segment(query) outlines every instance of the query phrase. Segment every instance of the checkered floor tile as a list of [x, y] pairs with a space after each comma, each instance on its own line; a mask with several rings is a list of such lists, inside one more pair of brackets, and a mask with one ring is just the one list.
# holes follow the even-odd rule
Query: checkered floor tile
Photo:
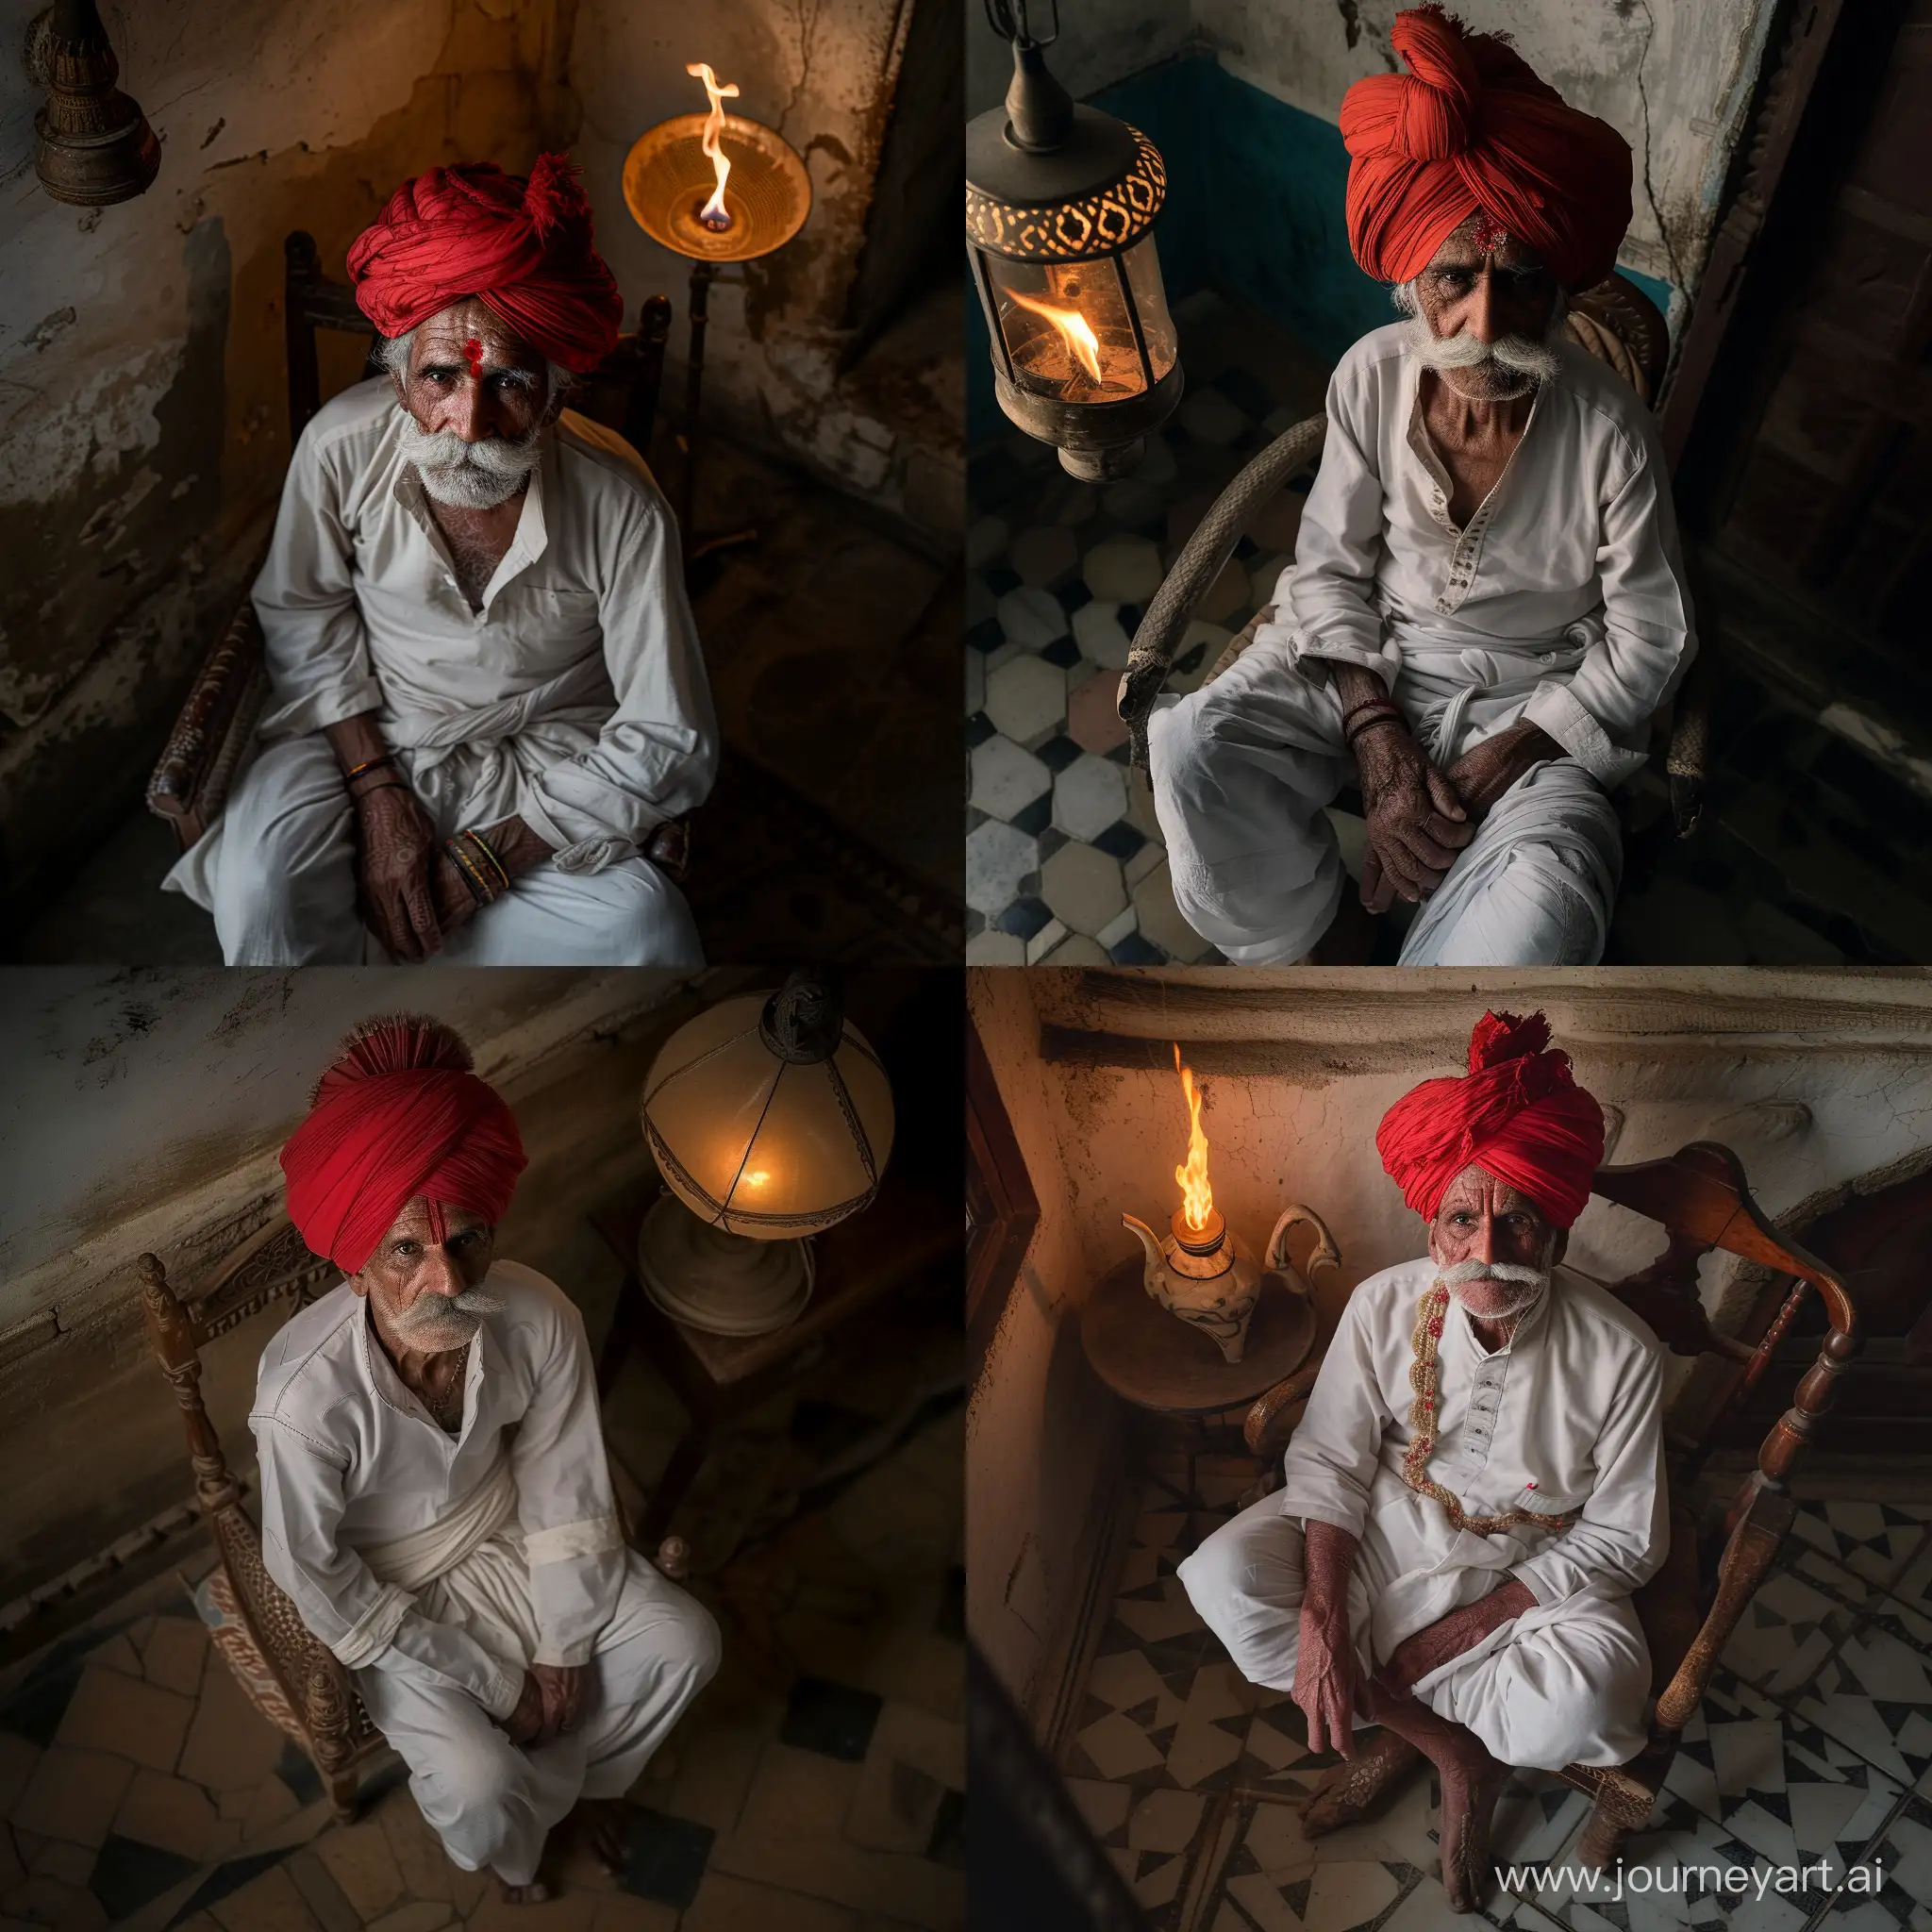
[[[1241, 467], [1276, 434], [1321, 408], [1324, 373], [1262, 325], [1243, 322], [1210, 294], [1180, 306], [1190, 331], [1189, 393], [1130, 477], [1102, 489], [1065, 476], [1048, 447], [1014, 432], [973, 463], [967, 632], [969, 962], [988, 964], [1142, 964], [1219, 959], [1175, 909], [1146, 779], [1129, 769], [1126, 731], [1116, 711], [1118, 683], [1141, 613], [1200, 517]], [[1165, 688], [1179, 693], [1194, 689], [1291, 559], [1302, 498], [1291, 491], [1262, 513], [1200, 608]]]
[[[1512, 1774], [1493, 1828], [1497, 1864], [1516, 1868], [1513, 1889], [1491, 1894], [1481, 1917], [1522, 1932], [1641, 1932], [1719, 1925], [1761, 1932], [1932, 1930], [1932, 1620], [1885, 1589], [1918, 1581], [1932, 1507], [1839, 1501], [1809, 1504], [1731, 1642], [1686, 1734], [1656, 1816], [1626, 1846], [1624, 1870], [1580, 1890], [1565, 1874], [1587, 1819], [1587, 1801], [1544, 1773]], [[1419, 1769], [1375, 1818], [1310, 1842], [1301, 1835], [1300, 1807], [1333, 1757], [1307, 1752], [1302, 1716], [1283, 1694], [1246, 1684], [1192, 1611], [1174, 1574], [1189, 1545], [1189, 1502], [1177, 1474], [1148, 1474], [1132, 1545], [1062, 1767], [1077, 1804], [1160, 1932], [1430, 1932], [1456, 1923], [1440, 1886], [1434, 1778]], [[1249, 1472], [1204, 1466], [1194, 1503], [1198, 1537], [1225, 1522]]]

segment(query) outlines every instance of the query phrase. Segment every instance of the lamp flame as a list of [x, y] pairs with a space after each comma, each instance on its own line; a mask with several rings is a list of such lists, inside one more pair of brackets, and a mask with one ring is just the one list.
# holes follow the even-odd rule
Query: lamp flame
[[1070, 355], [1097, 386], [1103, 382], [1099, 342], [1093, 329], [1077, 308], [1061, 308], [1008, 288], [1004, 291], [1014, 304], [1047, 320], [1059, 334]]
[[721, 145], [724, 118], [723, 100], [739, 97], [741, 91], [737, 83], [720, 84], [708, 62], [687, 64], [687, 75], [701, 78], [709, 99], [709, 113], [702, 136], [703, 153], [711, 160], [716, 179], [713, 193], [699, 211], [698, 219], [708, 227], [723, 230], [731, 225], [724, 197], [731, 165]]
[[1183, 1211], [1188, 1227], [1197, 1233], [1207, 1230], [1212, 1209], [1212, 1195], [1208, 1168], [1208, 1142], [1200, 1123], [1202, 1095], [1193, 1079], [1191, 1069], [1182, 1063], [1176, 1042], [1174, 1048], [1175, 1064], [1190, 1108], [1190, 1135], [1187, 1161], [1175, 1169], [1175, 1178], [1183, 1191]]

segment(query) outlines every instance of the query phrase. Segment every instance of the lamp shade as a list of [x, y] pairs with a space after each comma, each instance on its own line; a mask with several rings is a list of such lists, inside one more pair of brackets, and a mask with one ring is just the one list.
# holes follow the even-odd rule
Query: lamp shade
[[870, 1205], [890, 1155], [895, 1118], [889, 1080], [874, 1052], [818, 985], [792, 981], [780, 993], [740, 996], [719, 1003], [680, 1028], [661, 1048], [646, 1077], [641, 1109], [645, 1136], [666, 1184], [692, 1212], [716, 1228], [763, 1240], [791, 1240], [825, 1228]]

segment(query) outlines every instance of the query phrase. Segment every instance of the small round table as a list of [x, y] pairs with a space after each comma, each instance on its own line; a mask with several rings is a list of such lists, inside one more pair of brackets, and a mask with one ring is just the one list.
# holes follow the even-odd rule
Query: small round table
[[[1300, 1369], [1314, 1342], [1317, 1326], [1314, 1306], [1277, 1279], [1264, 1277], [1241, 1362], [1228, 1364], [1212, 1339], [1162, 1308], [1145, 1291], [1143, 1258], [1139, 1256], [1111, 1269], [1094, 1288], [1079, 1316], [1081, 1341], [1090, 1363], [1100, 1379], [1122, 1399], [1151, 1412], [1196, 1419], [1253, 1402]], [[1187, 1453], [1189, 1543], [1194, 1542], [1196, 1448], [1191, 1441]]]

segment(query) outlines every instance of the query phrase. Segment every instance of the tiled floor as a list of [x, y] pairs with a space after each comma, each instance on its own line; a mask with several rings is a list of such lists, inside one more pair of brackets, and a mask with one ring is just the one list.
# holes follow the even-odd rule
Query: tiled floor
[[[1320, 408], [1326, 375], [1277, 331], [1208, 295], [1182, 304], [1189, 392], [1133, 475], [1103, 490], [1065, 476], [1048, 447], [1015, 432], [971, 464], [967, 564], [968, 961], [979, 963], [1130, 964], [1219, 959], [1176, 912], [1145, 779], [1129, 772], [1125, 730], [1114, 707], [1130, 639], [1169, 561], [1224, 486], [1270, 438]], [[1265, 511], [1208, 598], [1178, 656], [1167, 690], [1191, 691], [1291, 558], [1302, 498], [1291, 491]]]
[[[908, 1932], [963, 1924], [963, 1574], [959, 1568], [961, 1435], [958, 1405], [931, 1403], [888, 1456], [799, 1507], [798, 1476], [857, 1441], [901, 1402], [906, 1365], [877, 1392], [861, 1376], [783, 1402], [722, 1448], [675, 1525], [694, 1545], [698, 1592], [721, 1617], [724, 1666], [639, 1781], [627, 1871], [613, 1880], [578, 1854], [561, 1862], [559, 1895], [544, 1907], [507, 1908], [485, 1879], [456, 1871], [422, 1822], [394, 1759], [366, 1781], [363, 1817], [336, 1826], [312, 1767], [249, 1706], [210, 1647], [177, 1579], [162, 1579], [58, 1643], [0, 1690], [0, 1932], [94, 1932], [112, 1924], [142, 1932]], [[634, 1457], [665, 1434], [648, 1424], [626, 1433]], [[629, 1370], [612, 1400], [624, 1406], [637, 1378]]]
[[[1651, 1826], [1629, 1842], [1621, 1898], [1611, 1880], [1580, 1896], [1560, 1880], [1585, 1823], [1587, 1801], [1544, 1774], [1512, 1774], [1496, 1815], [1495, 1859], [1519, 1869], [1514, 1889], [1491, 1894], [1482, 1916], [1521, 1932], [1656, 1932], [1685, 1925], [1725, 1925], [1756, 1932], [1932, 1930], [1932, 1506], [1833, 1502], [1807, 1504], [1776, 1568], [1749, 1608], [1686, 1736]], [[1298, 1806], [1334, 1757], [1308, 1753], [1301, 1712], [1283, 1694], [1246, 1684], [1195, 1615], [1174, 1575], [1187, 1523], [1178, 1465], [1150, 1474], [1113, 1616], [1101, 1638], [1064, 1767], [1074, 1798], [1161, 1932], [1435, 1932], [1457, 1924], [1440, 1889], [1434, 1780], [1420, 1769], [1374, 1819], [1311, 1841], [1302, 1837]], [[1253, 1467], [1205, 1460], [1197, 1479], [1202, 1536], [1227, 1517]], [[1673, 1890], [1684, 1866], [1716, 1868], [1687, 1894]], [[1876, 1866], [1883, 1889], [1861, 1890]]]
[[[1012, 430], [971, 463], [967, 591], [968, 959], [983, 964], [1211, 962], [1219, 958], [1178, 917], [1145, 782], [1130, 774], [1116, 691], [1141, 609], [1213, 496], [1269, 438], [1321, 408], [1326, 374], [1266, 320], [1204, 291], [1178, 305], [1189, 393], [1132, 477], [1101, 490], [1067, 478], [1047, 447]], [[1796, 697], [1790, 678], [1760, 678], [1749, 653], [1729, 650], [1713, 722], [1713, 768], [1701, 828], [1687, 841], [1673, 837], [1661, 751], [1618, 797], [1625, 827], [1624, 883], [1606, 951], [1606, 963], [1894, 964], [1932, 958], [1932, 785], [1917, 791], [1860, 745], [1885, 739], [1871, 694], [1834, 687], [1830, 663], [1809, 666], [1815, 689]], [[1192, 691], [1292, 559], [1302, 498], [1291, 489], [1260, 513], [1179, 651], [1168, 691]], [[1380, 921], [1376, 961], [1395, 960], [1405, 911]], [[1334, 808], [1345, 823], [1359, 808], [1348, 791]], [[1360, 827], [1342, 824], [1344, 855]]]

